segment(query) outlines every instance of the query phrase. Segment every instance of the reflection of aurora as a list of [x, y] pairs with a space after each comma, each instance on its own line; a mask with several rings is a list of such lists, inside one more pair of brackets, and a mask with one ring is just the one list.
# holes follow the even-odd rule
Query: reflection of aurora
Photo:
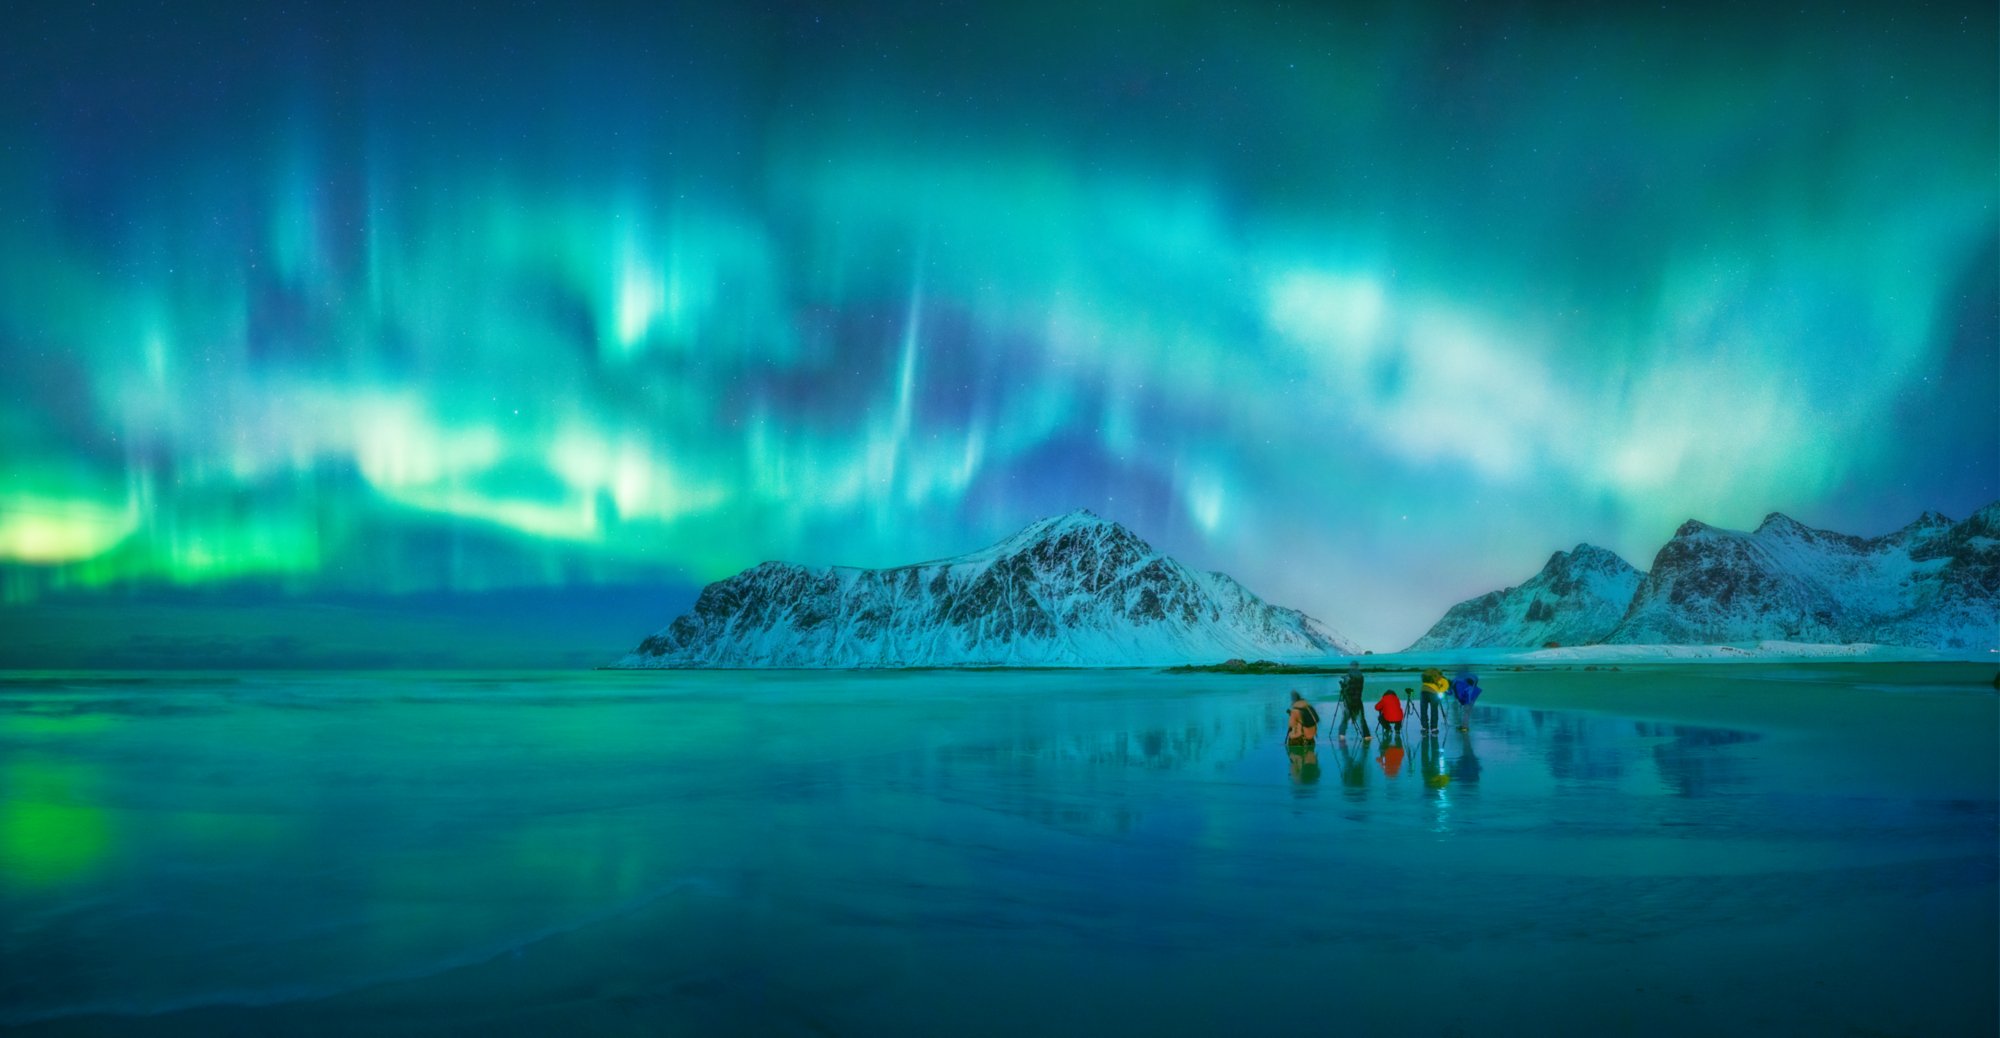
[[72, 752], [83, 742], [101, 737], [115, 725], [112, 718], [92, 710], [39, 710], [37, 702], [17, 701], [14, 709], [0, 713], [0, 897], [9, 891], [58, 887], [87, 880], [106, 863], [114, 844], [114, 819], [105, 802], [105, 776], [89, 755]]
[[[1504, 34], [1436, 12], [1336, 25], [1282, 18], [1222, 31], [1197, 14], [1122, 27], [1119, 58], [1026, 6], [983, 27], [972, 52], [957, 27], [914, 15], [889, 67], [857, 66], [834, 38], [787, 40], [779, 63], [746, 24], [607, 27], [586, 54], [555, 41], [531, 59], [463, 42], [426, 50], [446, 88], [393, 59], [428, 30], [408, 25], [339, 39], [386, 69], [357, 103], [327, 74], [236, 71], [217, 99], [164, 93], [142, 140], [83, 148], [41, 127], [52, 99], [27, 89], [0, 112], [16, 146], [0, 162], [0, 277], [0, 356], [16, 385], [0, 426], [0, 590], [10, 599], [139, 582], [394, 590], [586, 583], [662, 574], [708, 580], [769, 557], [879, 565], [974, 548], [1038, 515], [1086, 504], [1375, 642], [1412, 634], [1457, 596], [1516, 580], [1551, 549], [1586, 537], [1642, 559], [1686, 515], [1743, 526], [1777, 506], [1851, 530], [1991, 499], [1994, 463], [1962, 456], [1990, 421], [1991, 347], [1996, 118], [1990, 35], [1903, 21], [1860, 30], [1724, 21], [1666, 77], [1649, 49], [1676, 25], [1526, 26], [1454, 86], [1424, 72]], [[1844, 489], [1889, 477], [1910, 487], [1863, 507]], [[1040, 60], [994, 65], [993, 41]]]
[[0, 764], [0, 891], [43, 888], [83, 880], [104, 864], [113, 844], [111, 816], [95, 799], [99, 794], [95, 770], [83, 765], [24, 756]]
[[[552, 695], [532, 681], [375, 684], [295, 676], [271, 681], [22, 678], [8, 683], [0, 711], [0, 896], [15, 947], [43, 947], [65, 918], [96, 920], [64, 936], [84, 959], [122, 964], [121, 999], [174, 1001], [168, 993], [235, 985], [251, 1004], [295, 998], [298, 976], [318, 977], [332, 989], [372, 979], [426, 973], [440, 961], [480, 962], [529, 941], [643, 906], [712, 899], [724, 865], [743, 858], [738, 808], [703, 785], [718, 783], [729, 797], [755, 780], [729, 759], [747, 732], [741, 709], [637, 703], [645, 724], [611, 723], [571, 685]], [[104, 992], [52, 959], [21, 970], [0, 1002], [0, 1019], [30, 1003], [101, 997]], [[132, 918], [172, 923], [131, 928]], [[120, 937], [94, 936], [100, 924]]]

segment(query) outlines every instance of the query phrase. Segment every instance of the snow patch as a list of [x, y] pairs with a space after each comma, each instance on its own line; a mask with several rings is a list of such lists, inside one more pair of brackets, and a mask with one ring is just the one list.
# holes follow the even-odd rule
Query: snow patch
[[1618, 661], [1811, 658], [1904, 656], [1906, 649], [1869, 643], [1827, 644], [1774, 641], [1761, 641], [1748, 644], [1685, 645], [1681, 644], [1627, 644], [1578, 646], [1528, 651], [1513, 654], [1510, 658], [1523, 662], [1575, 661]]

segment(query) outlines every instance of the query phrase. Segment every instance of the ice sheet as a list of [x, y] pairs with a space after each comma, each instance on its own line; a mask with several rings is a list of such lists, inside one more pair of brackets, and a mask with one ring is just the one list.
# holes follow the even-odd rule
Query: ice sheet
[[[1977, 664], [1786, 663], [1487, 673], [1471, 732], [1408, 742], [1400, 763], [1377, 741], [1293, 757], [1281, 743], [1287, 689], [1321, 701], [1331, 733], [1333, 678], [1138, 672], [16, 675], [0, 683], [0, 1022], [30, 1033], [606, 1032], [737, 1033], [1200, 1033], [1326, 1017], [1369, 1033], [1963, 1032], [1989, 1027], [1996, 1011], [1996, 712], [1991, 669]], [[1415, 673], [1370, 675], [1370, 694], [1416, 684]]]

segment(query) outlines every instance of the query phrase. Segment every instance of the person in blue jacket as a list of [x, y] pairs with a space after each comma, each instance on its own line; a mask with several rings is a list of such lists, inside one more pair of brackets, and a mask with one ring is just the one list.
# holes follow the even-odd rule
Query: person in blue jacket
[[1458, 721], [1458, 731], [1469, 731], [1470, 709], [1481, 692], [1477, 676], [1467, 668], [1461, 668], [1451, 683], [1451, 693], [1457, 705]]

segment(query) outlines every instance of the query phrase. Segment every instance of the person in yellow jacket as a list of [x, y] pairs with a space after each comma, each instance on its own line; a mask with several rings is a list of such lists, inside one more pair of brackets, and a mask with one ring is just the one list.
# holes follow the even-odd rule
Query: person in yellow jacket
[[1442, 725], [1443, 707], [1443, 698], [1449, 691], [1449, 681], [1438, 668], [1430, 668], [1423, 671], [1420, 710], [1420, 732], [1424, 734], [1437, 732]]

